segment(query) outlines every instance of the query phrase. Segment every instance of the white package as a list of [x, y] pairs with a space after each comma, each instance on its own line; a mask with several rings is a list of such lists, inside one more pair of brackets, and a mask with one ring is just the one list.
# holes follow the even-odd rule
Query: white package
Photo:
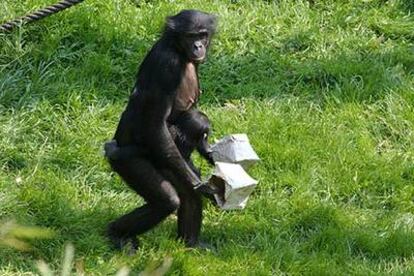
[[250, 193], [251, 194], [258, 182], [249, 176], [245, 171], [242, 166], [235, 164], [219, 162], [215, 162], [215, 170], [209, 181], [209, 185], [213, 186], [218, 188], [220, 192], [214, 196], [220, 208], [225, 210], [242, 209], [246, 206]]
[[211, 146], [212, 156], [214, 161], [217, 162], [236, 163], [241, 165], [245, 169], [247, 169], [260, 160], [260, 159], [250, 144], [248, 138], [246, 134], [235, 134], [224, 137], [215, 144]]

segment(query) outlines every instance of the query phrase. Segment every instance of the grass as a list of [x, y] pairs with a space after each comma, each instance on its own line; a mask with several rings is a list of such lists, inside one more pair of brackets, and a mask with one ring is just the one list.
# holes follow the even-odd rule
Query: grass
[[[14, 219], [17, 223], [50, 228], [57, 234], [51, 239], [31, 242], [34, 250], [27, 254], [3, 246], [0, 251], [0, 275], [29, 275], [37, 273], [36, 261], [43, 258], [54, 270], [59, 270], [63, 246], [69, 241], [75, 245], [75, 262], [82, 263], [87, 274], [112, 274], [128, 265], [133, 275], [149, 266], [157, 266], [167, 257], [173, 257], [170, 275], [335, 275], [414, 274], [414, 34], [414, 7], [410, 1], [348, 0], [344, 1], [324, 0], [311, 5], [306, 1], [220, 1], [216, 0], [172, 1], [97, 0], [89, 1], [43, 21], [0, 36], [0, 221]], [[231, 133], [247, 133], [262, 162], [249, 173], [260, 181], [245, 210], [238, 212], [223, 212], [206, 203], [203, 238], [218, 247], [216, 252], [187, 250], [175, 240], [175, 220], [173, 216], [142, 238], [142, 247], [134, 258], [112, 250], [102, 235], [106, 223], [142, 203], [110, 170], [101, 153], [103, 142], [111, 138], [132, 86], [137, 67], [147, 51], [158, 37], [165, 17], [185, 8], [197, 8], [218, 14], [220, 18], [219, 30], [208, 61], [201, 68], [201, 81], [204, 92], [200, 107], [212, 119], [215, 139]], [[50, 0], [6, 1], [0, 2], [0, 22], [54, 2]]]

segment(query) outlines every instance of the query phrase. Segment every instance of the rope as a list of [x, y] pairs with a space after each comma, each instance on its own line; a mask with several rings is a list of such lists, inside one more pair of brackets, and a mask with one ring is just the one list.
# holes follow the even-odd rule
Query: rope
[[28, 14], [22, 17], [7, 22], [0, 25], [0, 32], [9, 32], [16, 27], [20, 25], [40, 20], [51, 15], [59, 12], [66, 9], [78, 4], [85, 0], [62, 0], [57, 3], [36, 11]]

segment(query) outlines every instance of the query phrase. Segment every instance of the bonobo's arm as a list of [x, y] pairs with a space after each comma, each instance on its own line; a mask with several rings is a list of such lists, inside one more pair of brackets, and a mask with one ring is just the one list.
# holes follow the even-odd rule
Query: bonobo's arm
[[215, 163], [212, 156], [212, 151], [208, 148], [202, 147], [198, 146], [200, 147], [197, 147], [197, 150], [202, 157], [211, 165], [215, 165], [213, 164]]
[[207, 160], [209, 164], [214, 165], [214, 161], [212, 156], [212, 152], [210, 148], [210, 146], [208, 142], [208, 136], [206, 133], [204, 137], [202, 139], [197, 146], [197, 150], [201, 156]]
[[146, 144], [150, 149], [151, 154], [156, 156], [155, 160], [159, 160], [160, 164], [162, 164], [172, 171], [177, 176], [178, 180], [186, 185], [190, 185], [197, 189], [202, 184], [199, 178], [191, 169], [180, 153], [168, 129], [166, 121], [171, 112], [175, 94], [168, 94], [162, 91], [151, 91], [151, 102], [153, 103], [148, 102], [153, 108], [148, 108], [146, 114], [146, 121], [149, 122], [145, 135], [145, 140]]

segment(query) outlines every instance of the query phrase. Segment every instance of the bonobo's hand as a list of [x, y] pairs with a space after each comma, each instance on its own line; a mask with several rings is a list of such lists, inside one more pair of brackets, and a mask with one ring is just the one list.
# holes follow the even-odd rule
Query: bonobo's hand
[[193, 188], [204, 195], [213, 195], [219, 193], [219, 189], [208, 184], [208, 182], [202, 182]]
[[220, 193], [219, 189], [208, 184], [208, 182], [203, 182], [205, 183], [202, 183], [196, 187], [195, 188], [196, 191], [209, 200], [210, 200], [213, 205], [217, 206], [217, 204], [215, 196], [216, 195]]

